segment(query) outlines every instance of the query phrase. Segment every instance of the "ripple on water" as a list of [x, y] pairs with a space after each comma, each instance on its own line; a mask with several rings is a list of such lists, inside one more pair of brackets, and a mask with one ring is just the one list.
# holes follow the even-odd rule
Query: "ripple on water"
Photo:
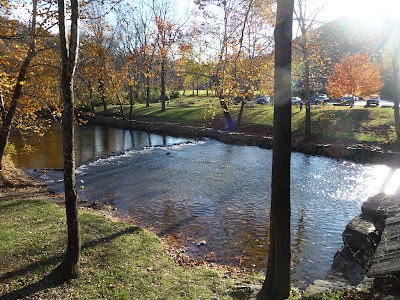
[[[134, 219], [162, 234], [170, 234], [181, 238], [188, 248], [188, 253], [198, 258], [206, 258], [217, 262], [230, 263], [257, 269], [265, 268], [267, 258], [271, 175], [271, 151], [254, 147], [228, 145], [210, 140], [200, 143], [178, 145], [174, 143], [166, 144], [164, 138], [150, 138], [146, 135], [132, 134], [128, 131], [108, 130], [108, 138], [102, 130], [95, 131], [96, 143], [87, 138], [85, 146], [77, 152], [85, 152], [83, 161], [93, 161], [78, 167], [78, 179], [84, 180], [84, 188], [79, 191], [80, 198], [101, 201], [105, 200], [116, 206], [121, 214], [131, 215]], [[307, 282], [323, 277], [330, 267], [335, 253], [341, 245], [341, 235], [347, 222], [360, 212], [360, 204], [370, 196], [382, 191], [395, 191], [400, 183], [400, 171], [386, 166], [364, 164], [293, 153], [291, 169], [291, 189], [292, 271], [294, 280]], [[45, 173], [54, 188], [62, 189], [59, 172]], [[122, 154], [108, 157], [107, 152], [111, 148], [109, 142], [121, 140], [122, 144], [112, 150], [120, 149]], [[143, 140], [143, 147], [133, 146], [133, 141]], [[207, 245], [195, 246], [198, 240], [207, 240]], [[159, 140], [162, 147], [149, 147]], [[90, 138], [89, 128], [84, 133]], [[104, 158], [96, 159], [100, 152]], [[96, 145], [95, 151], [89, 145]], [[38, 168], [48, 166], [34, 166]]]

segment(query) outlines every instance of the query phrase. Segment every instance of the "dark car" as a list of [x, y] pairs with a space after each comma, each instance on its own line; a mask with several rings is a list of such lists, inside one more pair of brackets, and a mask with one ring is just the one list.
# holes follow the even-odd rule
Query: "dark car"
[[344, 96], [346, 97], [342, 97], [339, 101], [340, 104], [343, 105], [350, 105], [354, 104], [355, 99], [353, 98], [355, 97], [349, 96]]
[[380, 102], [380, 98], [378, 97], [374, 97], [367, 99], [366, 103], [366, 107], [368, 107], [372, 105], [379, 106]]
[[238, 104], [245, 100], [246, 99], [242, 96], [237, 96], [233, 99], [233, 103], [236, 104]]

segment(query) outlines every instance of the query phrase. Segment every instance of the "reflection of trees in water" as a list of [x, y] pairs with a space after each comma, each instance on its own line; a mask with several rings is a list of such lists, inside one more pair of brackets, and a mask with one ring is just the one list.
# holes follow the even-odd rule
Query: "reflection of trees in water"
[[303, 241], [305, 230], [305, 211], [302, 207], [302, 209], [300, 209], [299, 216], [295, 232], [295, 236], [292, 245], [292, 261], [291, 259], [292, 269], [293, 269], [298, 265], [300, 261], [299, 260], [300, 253], [302, 252], [301, 247], [301, 245]]

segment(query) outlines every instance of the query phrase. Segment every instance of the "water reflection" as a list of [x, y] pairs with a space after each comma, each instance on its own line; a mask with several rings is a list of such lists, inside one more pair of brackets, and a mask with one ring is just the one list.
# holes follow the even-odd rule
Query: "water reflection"
[[[153, 229], [161, 235], [173, 235], [183, 240], [188, 249], [188, 254], [213, 261], [233, 264], [258, 269], [265, 269], [269, 237], [268, 233], [270, 198], [271, 151], [254, 147], [227, 145], [211, 140], [186, 144], [184, 140], [119, 129], [85, 126], [77, 129], [77, 156], [80, 163], [78, 170], [78, 180], [84, 180], [85, 188], [79, 191], [79, 198], [91, 201], [106, 201], [116, 206], [121, 214], [137, 220], [140, 225]], [[396, 190], [398, 186], [400, 171], [386, 166], [371, 165], [293, 153], [291, 177], [292, 227], [292, 279], [309, 282], [324, 275], [329, 268], [335, 253], [341, 245], [341, 235], [347, 222], [359, 212], [361, 203], [378, 192]], [[34, 156], [17, 157], [17, 165], [30, 168], [61, 167], [61, 150], [60, 137], [51, 136], [36, 145], [43, 147]], [[52, 188], [62, 190], [62, 172], [50, 172], [41, 176]], [[207, 240], [207, 245], [195, 246], [199, 240]], [[60, 157], [59, 164], [53, 161], [55, 155]], [[121, 153], [109, 157], [113, 153]]]
[[[165, 146], [189, 141], [188, 139], [178, 138], [153, 134], [147, 132], [126, 130], [108, 127], [96, 126], [75, 126], [75, 152], [77, 165], [85, 163], [97, 158], [120, 153], [127, 150], [138, 148], [157, 146]], [[53, 123], [49, 130], [42, 137], [38, 136], [28, 136], [23, 137], [14, 132], [11, 135], [11, 142], [16, 145], [17, 155], [13, 158], [17, 167], [28, 168], [61, 168], [63, 163], [62, 160], [62, 142], [61, 125], [58, 123]], [[33, 147], [33, 151], [27, 153], [23, 151], [25, 143]]]

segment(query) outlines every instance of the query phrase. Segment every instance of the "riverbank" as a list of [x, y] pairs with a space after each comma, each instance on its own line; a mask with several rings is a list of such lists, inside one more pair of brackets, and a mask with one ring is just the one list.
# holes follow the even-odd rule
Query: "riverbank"
[[[123, 240], [110, 238], [132, 225], [122, 222], [112, 217], [113, 210], [103, 206], [101, 211], [83, 207], [80, 211], [83, 224], [82, 229], [84, 251], [82, 256], [83, 270], [83, 278], [68, 285], [58, 285], [48, 276], [61, 260], [65, 245], [65, 213], [63, 207], [52, 202], [61, 203], [62, 198], [49, 193], [46, 187], [35, 182], [18, 170], [12, 169], [10, 174], [2, 173], [7, 183], [1, 182], [0, 211], [0, 234], [6, 242], [0, 248], [0, 271], [0, 297], [4, 294], [4, 299], [16, 299], [38, 297], [42, 299], [57, 298], [79, 295], [84, 295], [84, 299], [96, 299], [101, 295], [104, 299], [124, 298], [120, 295], [126, 295], [130, 299], [152, 299], [151, 295], [162, 298], [166, 295], [171, 299], [243, 299], [253, 299], [262, 281], [264, 275], [226, 266], [208, 264], [188, 258], [180, 247], [169, 240], [161, 240], [153, 234], [134, 226], [139, 231], [154, 236], [150, 239], [158, 242], [148, 244], [141, 238], [122, 236]], [[158, 250], [152, 260], [158, 260], [166, 255], [169, 261], [156, 266], [146, 260], [147, 251], [140, 252], [135, 248], [137, 243], [143, 243], [142, 248], [150, 247], [150, 253], [156, 245]], [[167, 288], [176, 282], [191, 289], [194, 280], [201, 290], [205, 289], [205, 296], [180, 288], [175, 288], [173, 293]], [[345, 290], [346, 297], [342, 297], [343, 291], [333, 293], [326, 291], [325, 299], [353, 299], [356, 292]], [[168, 279], [167, 287], [162, 284], [158, 294], [152, 294], [157, 281], [164, 277]], [[125, 266], [129, 269], [135, 267], [147, 270], [143, 272], [128, 272], [127, 278]], [[132, 257], [140, 266], [126, 262], [126, 257]], [[131, 287], [139, 280], [141, 289], [132, 291]], [[149, 290], [149, 297], [139, 298], [136, 293], [145, 293]], [[85, 284], [93, 284], [97, 285], [88, 291]], [[301, 299], [301, 293], [297, 293], [292, 299]], [[169, 270], [166, 274], [159, 270], [165, 268]], [[91, 247], [97, 241], [101, 241], [100, 245]], [[151, 275], [149, 282], [147, 278], [148, 271]], [[195, 275], [186, 275], [194, 271]], [[188, 277], [188, 282], [181, 279]], [[124, 273], [119, 269], [122, 265]], [[121, 254], [115, 253], [121, 250]]]
[[[229, 132], [206, 127], [198, 127], [185, 124], [154, 121], [132, 120], [124, 119], [114, 116], [92, 115], [82, 115], [81, 118], [90, 124], [108, 126], [120, 128], [140, 130], [162, 134], [166, 134], [178, 136], [183, 136], [195, 138], [211, 138], [230, 144], [257, 146], [263, 148], [272, 149], [272, 137], [268, 135], [263, 135], [269, 131], [255, 130], [252, 135], [244, 132]], [[372, 144], [330, 143], [322, 143], [314, 142], [306, 143], [300, 139], [295, 139], [292, 146], [292, 150], [298, 152], [310, 155], [319, 155], [339, 159], [345, 159], [362, 162], [385, 164], [391, 166], [400, 166], [400, 152], [393, 150], [395, 146], [391, 145], [383, 147]]]
[[63, 299], [67, 298], [82, 299], [164, 299], [249, 299], [258, 290], [254, 287], [261, 284], [264, 275], [257, 273], [253, 273], [227, 266], [212, 265], [187, 258], [181, 250], [146, 230], [119, 220], [112, 216], [112, 211], [100, 210], [81, 207], [79, 211], [82, 237], [82, 277], [67, 283], [58, 284], [50, 274], [61, 261], [66, 245], [65, 212], [61, 204], [62, 197], [52, 195], [46, 187], [38, 183], [19, 170], [7, 167], [7, 171], [2, 171], [0, 183], [0, 234], [2, 241], [0, 248], [0, 299]]

